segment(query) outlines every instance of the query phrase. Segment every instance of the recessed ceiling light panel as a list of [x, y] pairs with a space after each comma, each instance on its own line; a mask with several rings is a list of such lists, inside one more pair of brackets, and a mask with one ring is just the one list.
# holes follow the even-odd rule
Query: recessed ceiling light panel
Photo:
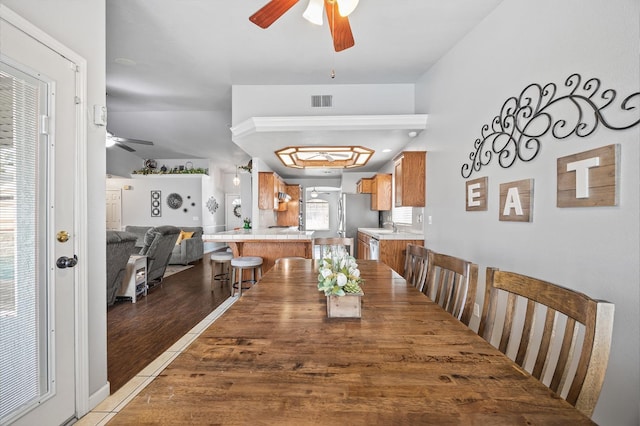
[[275, 152], [276, 155], [285, 166], [296, 168], [346, 168], [361, 167], [365, 165], [374, 153], [374, 150], [360, 146], [293, 146], [284, 148]]

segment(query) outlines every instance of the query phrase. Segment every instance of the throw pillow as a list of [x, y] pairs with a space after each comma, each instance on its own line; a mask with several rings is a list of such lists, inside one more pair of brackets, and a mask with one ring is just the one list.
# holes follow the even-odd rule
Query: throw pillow
[[182, 242], [180, 241], [191, 238], [193, 236], [194, 232], [186, 232], [182, 230], [181, 231], [176, 241], [176, 245], [178, 245]]

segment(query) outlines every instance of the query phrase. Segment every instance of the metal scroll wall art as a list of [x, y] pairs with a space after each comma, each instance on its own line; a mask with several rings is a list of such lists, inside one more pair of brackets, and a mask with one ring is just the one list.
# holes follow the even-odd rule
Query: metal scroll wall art
[[617, 93], [614, 89], [601, 90], [601, 81], [597, 78], [592, 78], [582, 83], [582, 77], [578, 74], [573, 74], [563, 83], [569, 92], [565, 94], [557, 94], [557, 85], [550, 82], [543, 87], [535, 83], [529, 85], [516, 97], [510, 97], [504, 102], [499, 115], [481, 128], [481, 137], [475, 140], [474, 149], [469, 155], [470, 162], [462, 165], [461, 173], [464, 178], [468, 178], [497, 157], [499, 165], [503, 168], [509, 168], [518, 160], [526, 162], [533, 160], [538, 154], [541, 148], [540, 138], [549, 133], [556, 139], [564, 139], [571, 136], [586, 137], [592, 134], [600, 124], [611, 130], [625, 130], [640, 123], [640, 92], [633, 93], [625, 98], [619, 105], [620, 110], [632, 113], [631, 122], [614, 124], [604, 116], [605, 110], [615, 102]]

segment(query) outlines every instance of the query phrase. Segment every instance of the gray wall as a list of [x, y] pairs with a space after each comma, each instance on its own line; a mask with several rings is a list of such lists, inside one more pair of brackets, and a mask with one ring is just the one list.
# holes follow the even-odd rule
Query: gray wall
[[[91, 233], [88, 239], [88, 259], [84, 259], [88, 273], [88, 309], [90, 316], [88, 325], [89, 343], [89, 393], [93, 394], [104, 389], [107, 383], [106, 338], [106, 301], [105, 228], [105, 128], [93, 125], [89, 119], [87, 125], [87, 168], [90, 172], [87, 177], [88, 209], [88, 222], [87, 226]], [[2, 3], [86, 59], [88, 67], [87, 85], [88, 89], [87, 98], [83, 100], [89, 118], [93, 105], [106, 105], [105, 84], [105, 0], [93, 0], [89, 1], [69, 0], [44, 1], [40, 0], [2, 0]]]
[[[485, 267], [493, 266], [548, 280], [614, 303], [616, 307], [611, 355], [603, 391], [593, 417], [596, 422], [605, 425], [639, 425], [638, 403], [640, 399], [639, 314], [639, 233], [639, 153], [640, 125], [625, 131], [612, 131], [601, 126], [589, 137], [558, 140], [548, 135], [543, 137], [541, 153], [530, 163], [521, 162], [504, 170], [493, 162], [471, 177], [489, 176], [489, 209], [485, 212], [465, 212], [464, 195], [465, 182], [460, 172], [483, 125], [491, 121], [508, 97], [518, 95], [529, 84], [555, 82], [561, 90], [566, 78], [573, 73], [581, 73], [584, 79], [600, 78], [604, 89], [613, 88], [618, 92], [617, 104], [608, 108], [606, 116], [614, 122], [631, 122], [638, 117], [638, 99], [635, 111], [625, 116], [619, 109], [619, 101], [638, 90], [639, 4], [638, 0], [541, 0], [537, 1], [505, 0], [494, 12], [423, 76], [416, 86], [417, 113], [429, 113], [429, 128], [418, 137], [428, 150], [427, 171], [427, 206], [425, 214], [433, 216], [433, 225], [425, 225], [427, 244], [430, 248], [473, 260], [480, 265], [481, 291], [484, 286]], [[615, 143], [621, 145], [620, 203], [617, 207], [556, 208], [556, 158]], [[535, 179], [533, 223], [498, 222], [499, 184], [526, 178]]]
[[114, 146], [106, 150], [106, 173], [111, 176], [124, 178], [129, 177], [132, 171], [142, 168], [144, 164], [144, 160], [118, 147]]

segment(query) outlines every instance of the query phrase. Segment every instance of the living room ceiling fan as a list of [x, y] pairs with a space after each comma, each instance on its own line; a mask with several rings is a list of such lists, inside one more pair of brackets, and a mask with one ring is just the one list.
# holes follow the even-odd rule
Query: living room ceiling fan
[[[348, 18], [348, 16], [356, 7], [359, 0], [309, 0], [308, 6], [303, 14], [304, 18], [317, 25], [322, 25], [322, 11], [325, 9], [329, 28], [332, 36], [335, 51], [338, 52], [353, 47], [355, 43]], [[262, 28], [266, 29], [300, 0], [272, 0], [264, 6], [250, 17], [250, 21]]]
[[140, 144], [144, 145], [153, 146], [153, 142], [149, 141], [128, 138], [120, 137], [116, 136], [111, 133], [107, 131], [106, 140], [106, 147], [116, 146], [130, 152], [135, 152], [135, 150], [126, 144]]

